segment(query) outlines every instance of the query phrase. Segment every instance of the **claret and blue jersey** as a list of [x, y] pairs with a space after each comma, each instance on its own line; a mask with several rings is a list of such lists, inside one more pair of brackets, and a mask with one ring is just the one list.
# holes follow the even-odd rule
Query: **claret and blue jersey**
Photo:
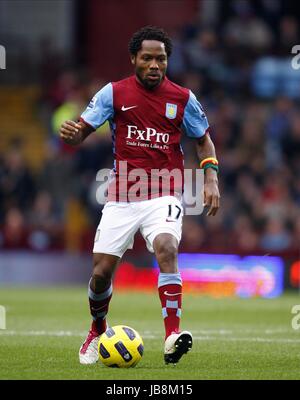
[[96, 129], [108, 120], [112, 131], [113, 145], [113, 151], [115, 159], [115, 164], [114, 168], [116, 179], [120, 179], [118, 172], [119, 161], [126, 161], [128, 172], [134, 169], [143, 168], [150, 176], [152, 168], [172, 170], [179, 169], [183, 172], [183, 154], [180, 143], [183, 131], [188, 137], [199, 138], [205, 134], [209, 126], [206, 116], [199, 102], [191, 91], [176, 84], [165, 77], [161, 84], [152, 90], [147, 90], [134, 76], [119, 81], [107, 84], [95, 95], [81, 117], [82, 121]]

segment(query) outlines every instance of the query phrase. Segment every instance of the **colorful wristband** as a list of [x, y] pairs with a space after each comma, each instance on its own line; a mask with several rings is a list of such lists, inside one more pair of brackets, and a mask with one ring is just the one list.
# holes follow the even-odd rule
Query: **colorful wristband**
[[209, 164], [218, 165], [218, 160], [216, 158], [212, 157], [207, 157], [209, 158], [206, 158], [200, 162], [200, 168], [204, 168], [206, 164]]
[[205, 173], [206, 169], [211, 168], [215, 170], [217, 173], [219, 170], [219, 169], [218, 165], [212, 164], [213, 163], [209, 163], [205, 164], [203, 168]]

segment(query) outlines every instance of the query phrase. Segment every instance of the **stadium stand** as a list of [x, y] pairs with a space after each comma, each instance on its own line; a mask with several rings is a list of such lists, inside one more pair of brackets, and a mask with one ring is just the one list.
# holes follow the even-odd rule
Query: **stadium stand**
[[[281, 254], [298, 252], [299, 236], [300, 166], [299, 161], [300, 139], [299, 101], [300, 97], [300, 76], [289, 66], [292, 59], [291, 48], [299, 38], [299, 28], [295, 16], [268, 12], [263, 9], [240, 8], [226, 7], [210, 28], [198, 21], [173, 31], [175, 48], [169, 71], [172, 79], [191, 88], [198, 96], [207, 112], [220, 161], [221, 210], [215, 218], [208, 219], [202, 216], [186, 218], [182, 246], [183, 250], [199, 252], [226, 252], [230, 244], [231, 251]], [[0, 151], [0, 247], [6, 248], [5, 231], [8, 225], [15, 224], [24, 228], [23, 246], [37, 250], [66, 249], [73, 251], [90, 251], [94, 230], [99, 218], [101, 207], [95, 203], [95, 177], [98, 170], [112, 166], [110, 137], [107, 126], [76, 151], [62, 145], [57, 136], [60, 118], [82, 111], [93, 93], [105, 83], [106, 77], [93, 77], [87, 73], [82, 80], [82, 66], [67, 67], [60, 59], [58, 71], [50, 63], [40, 66], [40, 82], [15, 90], [11, 84], [0, 89], [1, 120]], [[31, 208], [34, 204], [45, 209], [56, 228], [40, 225], [39, 229], [46, 232], [47, 240], [35, 235], [35, 241], [30, 235], [36, 224]], [[183, 139], [187, 166], [197, 166], [195, 153], [191, 142]], [[32, 188], [25, 196], [25, 204], [20, 204], [19, 196], [29, 175]], [[17, 175], [14, 188], [6, 188], [7, 176]], [[237, 32], [246, 23], [252, 28], [242, 38]], [[144, 243], [137, 237], [136, 250], [145, 251]], [[12, 151], [19, 160], [24, 156], [24, 161], [13, 161]], [[9, 202], [6, 196], [9, 189], [10, 193]]]

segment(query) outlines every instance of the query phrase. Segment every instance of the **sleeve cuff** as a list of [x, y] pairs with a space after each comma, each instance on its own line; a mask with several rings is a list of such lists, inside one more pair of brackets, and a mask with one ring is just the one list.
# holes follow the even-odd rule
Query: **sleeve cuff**
[[82, 122], [89, 127], [94, 131], [97, 129], [89, 123], [85, 121], [81, 116], [79, 119], [80, 122]]

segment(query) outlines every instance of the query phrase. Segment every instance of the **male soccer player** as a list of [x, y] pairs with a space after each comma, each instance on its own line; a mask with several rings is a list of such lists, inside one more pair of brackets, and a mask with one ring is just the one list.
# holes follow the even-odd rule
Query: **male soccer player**
[[[176, 364], [180, 359], [192, 346], [192, 334], [187, 331], [180, 331], [179, 326], [181, 313], [182, 281], [177, 265], [178, 246], [181, 238], [182, 218], [182, 181], [174, 180], [168, 192], [161, 181], [151, 182], [151, 174], [154, 170], [175, 171], [183, 172], [183, 155], [180, 144], [181, 132], [194, 139], [200, 161], [200, 166], [205, 171], [204, 194], [205, 203], [209, 208], [207, 215], [215, 215], [219, 207], [219, 194], [217, 176], [218, 164], [213, 143], [208, 132], [209, 124], [201, 106], [192, 92], [170, 81], [166, 76], [167, 63], [172, 49], [171, 40], [162, 29], [150, 26], [141, 29], [133, 35], [129, 43], [130, 58], [135, 70], [134, 75], [120, 81], [106, 84], [93, 98], [78, 122], [67, 121], [61, 126], [60, 133], [62, 140], [71, 145], [79, 145], [90, 134], [108, 120], [111, 126], [115, 161], [111, 179], [108, 189], [108, 200], [103, 209], [102, 216], [95, 238], [94, 249], [94, 267], [88, 290], [90, 309], [92, 320], [90, 331], [79, 351], [80, 364], [92, 364], [98, 361], [97, 345], [100, 335], [107, 330], [106, 317], [113, 290], [112, 278], [118, 263], [127, 249], [132, 247], [135, 233], [140, 229], [149, 250], [155, 253], [160, 269], [158, 288], [165, 328], [164, 358], [166, 363]], [[139, 196], [132, 197], [130, 192], [136, 182], [129, 178], [129, 173], [136, 169], [145, 171], [140, 183]]]

